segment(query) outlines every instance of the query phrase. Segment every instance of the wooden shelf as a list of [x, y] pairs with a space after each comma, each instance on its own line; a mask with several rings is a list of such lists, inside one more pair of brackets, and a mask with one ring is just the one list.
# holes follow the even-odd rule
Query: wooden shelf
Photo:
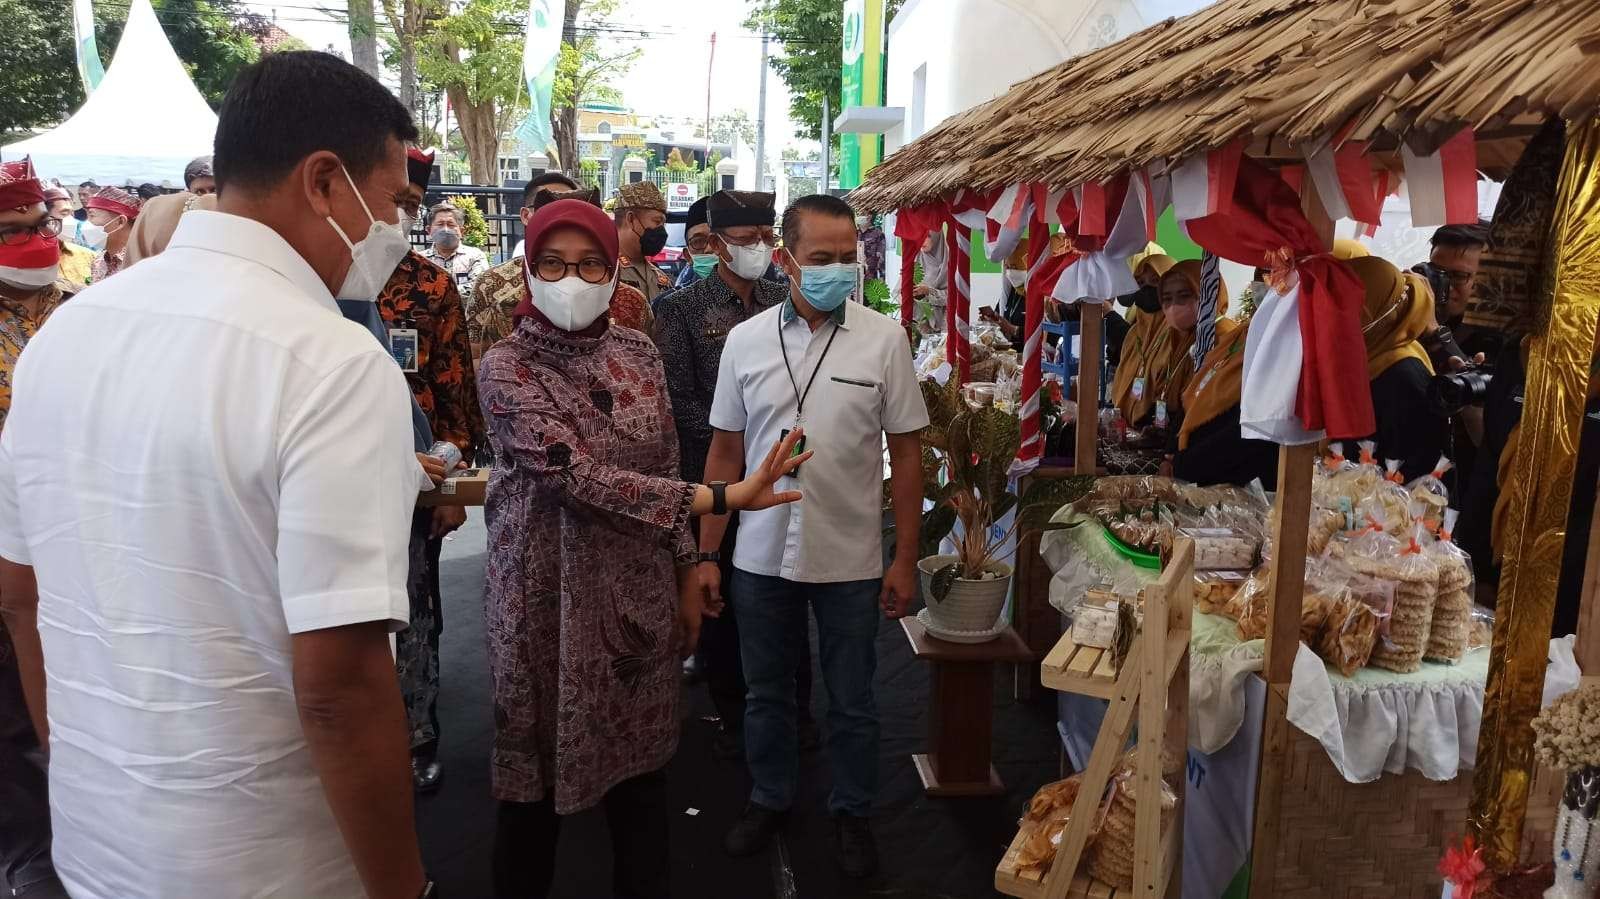
[[[1045, 688], [1110, 700], [1114, 694], [1116, 674], [1110, 650], [1080, 645], [1074, 642], [1070, 632], [1063, 635], [1041, 664], [1041, 682]], [[1167, 682], [1170, 682], [1188, 647], [1190, 632], [1186, 630], [1172, 630], [1166, 635]]]
[[[1021, 899], [1042, 899], [1045, 895], [1044, 881], [1048, 872], [1033, 870], [1019, 872], [1018, 860], [1024, 834], [1019, 830], [996, 869], [994, 885], [998, 892]], [[1075, 875], [1066, 895], [1070, 899], [1132, 899], [1134, 890], [1120, 890], [1079, 872]], [[1155, 895], [1164, 896], [1176, 861], [1176, 828], [1182, 827], [1182, 809], [1180, 804], [1163, 834], [1162, 843], [1163, 871], [1160, 888]]]

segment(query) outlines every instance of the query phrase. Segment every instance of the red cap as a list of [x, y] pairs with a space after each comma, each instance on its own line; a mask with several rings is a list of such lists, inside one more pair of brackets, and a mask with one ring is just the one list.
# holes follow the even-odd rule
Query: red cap
[[98, 189], [85, 203], [87, 209], [99, 209], [126, 217], [131, 221], [137, 217], [142, 202], [137, 195], [115, 187], [106, 186]]
[[434, 151], [427, 151], [415, 146], [408, 146], [407, 151], [407, 158], [408, 180], [419, 187], [425, 189], [428, 185], [435, 156]]
[[[524, 271], [541, 248], [543, 239], [555, 230], [566, 227], [576, 228], [593, 237], [601, 247], [609, 266], [615, 267], [619, 257], [619, 241], [615, 223], [602, 209], [580, 199], [566, 199], [553, 202], [540, 208], [533, 216], [527, 226], [524, 244]], [[513, 312], [513, 317], [520, 317], [533, 312], [531, 297], [526, 297]]]
[[11, 209], [32, 205], [44, 202], [44, 193], [28, 156], [20, 160], [0, 163], [0, 208]]

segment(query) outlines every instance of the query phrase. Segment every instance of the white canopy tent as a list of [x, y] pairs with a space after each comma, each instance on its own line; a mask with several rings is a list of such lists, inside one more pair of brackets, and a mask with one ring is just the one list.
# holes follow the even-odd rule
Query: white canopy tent
[[181, 187], [184, 166], [195, 157], [211, 154], [217, 117], [194, 85], [157, 20], [149, 0], [131, 0], [128, 20], [104, 79], [79, 110], [53, 130], [0, 149], [0, 156], [8, 160], [30, 155], [40, 177], [58, 179], [65, 185], [92, 179], [101, 184], [165, 182]]

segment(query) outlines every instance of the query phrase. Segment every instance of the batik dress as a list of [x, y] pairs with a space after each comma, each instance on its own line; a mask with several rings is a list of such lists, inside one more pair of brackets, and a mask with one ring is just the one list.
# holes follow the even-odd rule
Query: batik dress
[[496, 456], [485, 508], [488, 530], [486, 625], [497, 733], [492, 754], [492, 793], [503, 801], [534, 802], [553, 792], [557, 813], [568, 814], [592, 805], [621, 780], [661, 768], [676, 750], [680, 669], [674, 637], [676, 603], [675, 563], [689, 563], [696, 547], [689, 526], [694, 486], [677, 480], [678, 446], [659, 356], [642, 333], [609, 326], [597, 337], [559, 331], [536, 317], [529, 317], [484, 356], [478, 385]]

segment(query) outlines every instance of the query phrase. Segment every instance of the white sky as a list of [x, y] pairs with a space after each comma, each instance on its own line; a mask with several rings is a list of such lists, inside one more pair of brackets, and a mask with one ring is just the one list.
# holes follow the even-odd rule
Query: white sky
[[[740, 27], [748, 7], [746, 0], [701, 0], [693, 5], [693, 16], [672, 15], [673, 9], [653, 0], [625, 0], [612, 26], [650, 33], [638, 40], [617, 39], [619, 46], [636, 46], [643, 51], [631, 70], [615, 82], [628, 106], [641, 115], [704, 118], [706, 107], [707, 67], [712, 31], [718, 34], [711, 89], [712, 116], [742, 108], [754, 124], [758, 104], [761, 42], [758, 35]], [[267, 16], [275, 14], [278, 25], [316, 49], [332, 48], [348, 58], [349, 42], [343, 19], [343, 4], [335, 0], [325, 3], [338, 9], [338, 21], [311, 9], [319, 0], [286, 0], [282, 5], [268, 0], [250, 0], [249, 7]], [[768, 148], [774, 160], [783, 147], [798, 143], [788, 117], [789, 95], [780, 77], [768, 70]]]

